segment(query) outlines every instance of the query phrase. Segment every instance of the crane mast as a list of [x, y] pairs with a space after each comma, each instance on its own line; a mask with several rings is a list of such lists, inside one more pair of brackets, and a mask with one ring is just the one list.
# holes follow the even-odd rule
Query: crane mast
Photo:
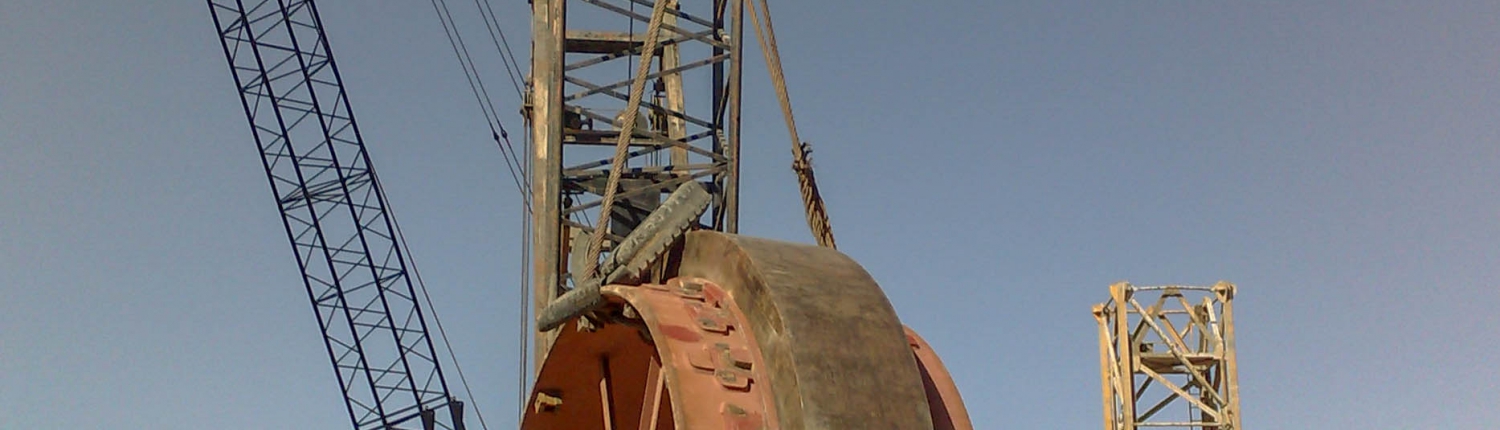
[[345, 399], [349, 417], [355, 429], [435, 428], [462, 429], [463, 404], [449, 394], [403, 247], [355, 121], [316, 8], [311, 0], [208, 0], [208, 4], [285, 227]]
[[[630, 233], [674, 188], [697, 180], [711, 196], [711, 205], [698, 228], [737, 233], [739, 163], [741, 47], [743, 0], [532, 0], [532, 57], [525, 112], [531, 135], [531, 163], [533, 308], [538, 314], [568, 288], [578, 288], [591, 258], [587, 239], [600, 229], [605, 243], [615, 243]], [[556, 332], [537, 332], [534, 364], [540, 368]], [[616, 182], [607, 223], [597, 223], [610, 182]], [[628, 148], [623, 157], [610, 157], [621, 144]]]
[[[803, 143], [796, 132], [766, 0], [532, 0], [532, 63], [522, 109], [529, 135], [530, 289], [536, 325], [533, 383], [521, 410], [521, 429], [606, 428], [649, 430], [712, 428], [849, 428], [972, 429], [955, 383], [929, 345], [901, 322], [879, 285], [857, 262], [836, 250]], [[207, 0], [246, 114], [355, 429], [463, 429], [464, 404], [451, 397], [420, 302], [421, 289], [354, 118], [316, 8], [311, 0]], [[805, 212], [817, 246], [738, 235], [742, 42], [746, 22], [752, 24], [786, 121]]]

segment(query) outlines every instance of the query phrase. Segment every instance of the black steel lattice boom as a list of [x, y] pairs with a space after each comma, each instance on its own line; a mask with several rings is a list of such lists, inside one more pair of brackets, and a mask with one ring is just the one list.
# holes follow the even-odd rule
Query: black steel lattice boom
[[463, 404], [450, 396], [408, 269], [402, 247], [352, 113], [316, 9], [311, 0], [207, 0], [283, 220], [346, 401], [354, 429], [437, 428], [462, 429]]

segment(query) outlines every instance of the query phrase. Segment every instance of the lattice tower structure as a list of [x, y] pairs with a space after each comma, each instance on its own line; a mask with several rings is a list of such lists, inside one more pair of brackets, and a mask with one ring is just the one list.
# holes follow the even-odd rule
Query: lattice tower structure
[[322, 333], [328, 355], [333, 364], [353, 429], [463, 429], [463, 403], [451, 395], [428, 327], [411, 264], [360, 133], [315, 3], [310, 0], [207, 0], [266, 174]]
[[1110, 300], [1094, 307], [1093, 314], [1098, 323], [1104, 424], [1105, 430], [1134, 430], [1146, 428], [1181, 428], [1223, 430], [1241, 430], [1233, 315], [1233, 303], [1236, 287], [1228, 282], [1220, 282], [1212, 286], [1135, 286], [1123, 282], [1110, 286]]
[[[661, 202], [664, 196], [688, 181], [699, 181], [712, 195], [712, 205], [699, 222], [702, 229], [737, 233], [739, 128], [744, 0], [533, 0], [531, 68], [523, 114], [528, 121], [532, 212], [532, 299], [535, 312], [584, 280], [600, 256], [586, 251], [595, 229], [603, 229], [602, 253], [607, 256], [610, 244], [624, 237]], [[612, 170], [619, 170], [608, 223], [597, 225]], [[555, 333], [539, 332], [535, 340], [534, 365], [541, 366]], [[619, 164], [614, 155], [622, 137], [628, 150]], [[639, 90], [637, 108], [629, 109], [632, 90]]]

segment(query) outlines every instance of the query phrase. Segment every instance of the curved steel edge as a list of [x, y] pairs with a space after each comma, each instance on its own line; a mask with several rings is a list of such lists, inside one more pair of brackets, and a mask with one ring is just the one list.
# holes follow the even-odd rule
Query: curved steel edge
[[666, 283], [635, 286], [610, 285], [600, 288], [608, 310], [620, 320], [605, 324], [592, 331], [578, 329], [576, 321], [566, 322], [532, 392], [521, 428], [534, 430], [603, 428], [668, 430], [677, 429], [775, 430], [780, 428], [760, 351], [742, 313], [724, 289], [704, 279], [672, 279]]
[[973, 426], [955, 382], [937, 354], [925, 340], [909, 327], [904, 327], [907, 339], [921, 371], [935, 430], [972, 430]]
[[712, 279], [724, 287], [742, 309], [763, 352], [783, 429], [931, 429], [932, 423], [919, 368], [904, 335], [904, 329], [885, 295], [869, 274], [848, 256], [829, 248], [697, 230], [686, 236], [675, 268], [679, 276]]

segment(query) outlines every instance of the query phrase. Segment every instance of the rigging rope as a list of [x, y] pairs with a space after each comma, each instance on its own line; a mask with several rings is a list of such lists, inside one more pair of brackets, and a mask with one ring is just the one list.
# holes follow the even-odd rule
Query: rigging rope
[[[791, 139], [793, 156], [792, 169], [796, 173], [807, 222], [819, 245], [831, 248], [837, 248], [824, 202], [818, 190], [810, 159], [811, 148], [809, 143], [801, 141], [797, 131], [776, 41], [767, 0], [751, 1], [749, 13], [775, 89]], [[764, 15], [764, 26], [760, 21], [760, 15]], [[755, 3], [759, 4], [760, 13], [757, 13]]]
[[633, 79], [626, 108], [621, 117], [619, 126], [620, 130], [599, 214], [598, 221], [591, 234], [586, 254], [582, 280], [597, 277], [599, 255], [621, 175], [625, 167], [625, 160], [635, 127], [649, 69], [658, 44], [658, 37], [666, 7], [670, 0], [659, 0], [655, 3], [647, 29], [636, 75]]
[[[523, 416], [527, 395], [527, 360], [529, 356], [529, 311], [528, 300], [530, 273], [530, 232], [532, 207], [529, 193], [531, 160], [518, 153], [509, 139], [509, 134], [500, 118], [499, 109], [489, 93], [445, 0], [430, 0], [433, 6], [483, 116], [494, 140], [504, 159], [505, 164], [522, 202], [521, 224], [522, 238], [520, 271], [520, 288], [518, 338], [518, 360], [517, 383], [518, 421]], [[520, 64], [516, 59], [489, 0], [473, 0], [506, 70], [519, 104], [524, 102], [524, 94], [521, 88]], [[440, 322], [437, 326], [467, 394], [474, 399]], [[482, 428], [488, 429], [476, 403], [475, 412]], [[423, 285], [423, 293], [432, 309], [431, 301]], [[526, 132], [529, 138], [529, 126]]]
[[492, 6], [489, 6], [489, 1], [474, 0], [476, 6], [481, 12], [481, 17], [498, 53], [499, 53], [513, 87], [519, 100], [524, 100], [524, 96], [519, 83], [519, 64], [514, 64], [514, 56], [510, 54], [508, 40], [502, 45], [501, 40], [505, 40], [504, 35], [494, 14]]
[[[509, 59], [509, 63], [514, 66], [514, 72], [515, 77], [524, 82], [525, 78], [520, 69], [520, 63], [516, 58], [505, 34], [499, 24], [499, 21], [495, 17], [494, 9], [489, 0], [483, 0], [491, 20], [495, 23], [496, 30], [499, 35], [501, 43], [503, 47], [503, 53], [505, 57]], [[521, 97], [524, 99], [524, 95]]]
[[529, 180], [521, 178], [518, 174], [520, 167], [520, 156], [515, 154], [514, 145], [508, 140], [508, 132], [499, 118], [498, 110], [483, 81], [460, 33], [445, 0], [430, 0], [439, 17], [441, 24], [457, 58], [488, 126], [492, 134], [492, 138], [500, 149], [504, 158], [513, 182], [529, 212], [530, 204], [529, 196], [526, 190], [529, 186]]
[[[436, 308], [433, 303], [416, 263], [414, 255], [411, 251], [391, 205], [386, 205], [386, 213], [401, 250], [405, 255], [407, 264], [418, 289], [427, 304], [427, 309], [438, 331], [439, 338], [446, 349], [456, 371], [460, 383], [469, 399], [474, 399], [474, 395], [466, 379], [465, 374], [447, 335]], [[390, 201], [383, 188], [378, 185], [378, 177], [371, 171], [372, 181], [376, 184], [373, 188], [379, 193], [379, 198], [386, 203]], [[488, 430], [485, 420], [477, 402], [471, 402], [476, 416], [479, 420], [481, 429]], [[432, 357], [436, 361], [438, 357]]]
[[[528, 384], [530, 351], [529, 342], [532, 338], [529, 328], [531, 307], [529, 299], [531, 274], [531, 235], [532, 219], [529, 209], [524, 207], [521, 216], [521, 240], [520, 273], [518, 309], [517, 341], [518, 345], [517, 370], [517, 422], [521, 421], [524, 416], [529, 394]], [[522, 174], [529, 178], [532, 167], [532, 158], [526, 157], [522, 165]], [[525, 131], [528, 153], [530, 153], [531, 131], [529, 120]]]

